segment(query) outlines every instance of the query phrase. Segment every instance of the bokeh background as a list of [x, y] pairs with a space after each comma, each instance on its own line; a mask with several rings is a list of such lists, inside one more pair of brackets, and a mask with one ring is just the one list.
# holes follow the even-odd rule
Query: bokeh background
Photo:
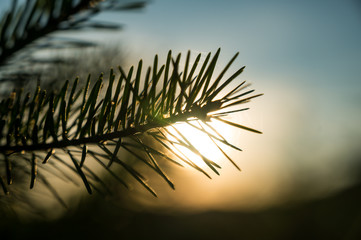
[[[108, 12], [99, 14], [96, 19], [124, 24], [122, 31], [66, 33], [78, 39], [91, 39], [105, 46], [120, 46], [124, 54], [126, 65], [134, 64], [141, 58], [150, 63], [155, 53], [163, 60], [169, 50], [185, 53], [191, 49], [193, 60], [198, 53], [214, 52], [221, 46], [219, 71], [236, 52], [240, 53], [233, 70], [246, 64], [246, 69], [239, 81], [247, 80], [257, 92], [266, 94], [251, 102], [249, 111], [233, 116], [234, 120], [263, 132], [263, 135], [225, 129], [225, 133], [244, 151], [229, 153], [241, 168], [241, 173], [228, 162], [220, 160], [222, 165], [221, 176], [213, 176], [211, 180], [188, 168], [169, 168], [170, 174], [176, 185], [176, 191], [167, 188], [166, 184], [155, 177], [150, 179], [159, 195], [159, 199], [155, 199], [142, 189], [135, 188], [130, 192], [122, 192], [124, 201], [119, 214], [99, 203], [92, 214], [99, 214], [99, 219], [111, 219], [112, 223], [104, 228], [110, 231], [107, 236], [112, 239], [112, 231], [130, 238], [156, 236], [162, 239], [198, 238], [204, 236], [213, 239], [222, 236], [226, 239], [237, 239], [242, 236], [248, 239], [304, 239], [310, 237], [330, 239], [357, 239], [361, 225], [360, 189], [361, 157], [361, 66], [361, 2], [356, 0], [283, 1], [217, 0], [180, 1], [172, 0], [152, 0], [142, 10], [133, 12]], [[77, 215], [69, 215], [48, 224], [49, 229], [55, 230], [57, 225], [78, 220], [85, 221], [87, 214], [83, 208], [83, 219]], [[1, 1], [0, 9], [6, 8], [8, 3]], [[84, 225], [96, 225], [93, 220]], [[29, 230], [35, 225], [26, 225]]]
[[[233, 137], [244, 151], [235, 156], [242, 170], [241, 174], [226, 163], [221, 177], [216, 177], [212, 180], [205, 179], [196, 181], [190, 180], [199, 173], [187, 171], [181, 175], [176, 194], [172, 193], [159, 203], [174, 205], [168, 198], [178, 202], [179, 207], [194, 207], [206, 209], [251, 208], [281, 200], [286, 193], [298, 194], [303, 197], [328, 195], [353, 183], [358, 168], [361, 136], [361, 112], [360, 108], [361, 70], [359, 66], [361, 58], [361, 4], [356, 1], [161, 1], [153, 1], [141, 12], [107, 13], [98, 17], [126, 24], [124, 30], [101, 38], [106, 43], [121, 43], [135, 63], [140, 58], [151, 60], [156, 53], [164, 57], [169, 49], [184, 53], [191, 49], [194, 59], [197, 53], [215, 52], [219, 46], [222, 50], [219, 71], [236, 52], [241, 52], [233, 68], [246, 65], [246, 70], [239, 79], [253, 83], [252, 87], [266, 95], [254, 100], [249, 111], [243, 115], [236, 116], [237, 120], [264, 133], [262, 136], [240, 132]], [[179, 193], [182, 197], [179, 201]]]

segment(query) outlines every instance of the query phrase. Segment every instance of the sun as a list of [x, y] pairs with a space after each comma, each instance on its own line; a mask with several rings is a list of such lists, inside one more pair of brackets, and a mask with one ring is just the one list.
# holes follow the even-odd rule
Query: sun
[[[175, 151], [198, 166], [203, 169], [209, 168], [200, 155], [204, 156], [205, 158], [214, 162], [219, 165], [221, 165], [222, 161], [226, 161], [226, 157], [219, 148], [224, 145], [217, 140], [217, 138], [222, 140], [222, 136], [226, 136], [231, 134], [230, 129], [224, 124], [220, 122], [216, 121], [209, 122], [204, 123], [197, 120], [193, 121], [189, 121], [188, 123], [177, 123], [167, 128], [168, 133], [167, 138], [172, 141], [180, 143], [174, 144], [173, 149]], [[217, 129], [217, 132], [214, 130]], [[187, 145], [188, 147], [184, 146]]]

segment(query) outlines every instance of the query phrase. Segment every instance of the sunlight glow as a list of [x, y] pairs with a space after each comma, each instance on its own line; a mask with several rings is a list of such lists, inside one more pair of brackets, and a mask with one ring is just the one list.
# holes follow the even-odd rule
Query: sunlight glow
[[[221, 136], [230, 135], [230, 129], [222, 123], [217, 121], [210, 122], [206, 123], [212, 127], [212, 128], [209, 127], [205, 124], [198, 121], [189, 121], [189, 123], [177, 123], [167, 128], [169, 132], [167, 135], [170, 141], [178, 142], [181, 144], [174, 144], [173, 149], [175, 151], [183, 157], [191, 161], [199, 167], [206, 170], [210, 169], [199, 154], [212, 161], [219, 165], [222, 165], [222, 161], [227, 161], [227, 159], [219, 149], [217, 145], [222, 148], [225, 145], [214, 139], [214, 143], [211, 139], [206, 133], [200, 130], [203, 127], [209, 134], [218, 138], [222, 138]], [[212, 129], [217, 129], [218, 133], [214, 132]], [[183, 143], [191, 147], [189, 148], [183, 145]], [[192, 146], [196, 149], [191, 150]], [[175, 140], [178, 139], [179, 141]]]

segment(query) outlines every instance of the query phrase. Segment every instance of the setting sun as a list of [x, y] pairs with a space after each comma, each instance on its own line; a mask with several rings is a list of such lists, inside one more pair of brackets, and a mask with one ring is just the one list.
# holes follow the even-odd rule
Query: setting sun
[[[171, 141], [178, 142], [178, 144], [174, 144], [173, 149], [175, 151], [191, 161], [199, 167], [203, 169], [209, 168], [204, 160], [209, 160], [220, 166], [222, 165], [222, 161], [227, 161], [227, 157], [221, 152], [223, 151], [219, 149], [225, 145], [214, 139], [216, 138], [223, 140], [223, 136], [227, 136], [231, 133], [230, 131], [231, 129], [220, 122], [216, 121], [209, 122], [205, 123], [197, 121], [191, 121], [187, 123], [178, 123], [172, 126], [167, 128], [168, 132], [167, 136]], [[209, 136], [204, 131], [204, 130], [208, 132]], [[217, 128], [217, 132], [213, 131]], [[202, 160], [201, 154], [204, 158]]]

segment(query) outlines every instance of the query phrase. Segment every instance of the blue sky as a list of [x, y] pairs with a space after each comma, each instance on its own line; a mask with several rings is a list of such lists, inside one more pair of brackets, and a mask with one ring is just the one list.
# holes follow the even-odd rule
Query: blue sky
[[[173, 176], [181, 182], [178, 186], [179, 195], [166, 192], [158, 203], [173, 204], [179, 196], [190, 194], [228, 196], [223, 198], [210, 197], [201, 203], [191, 199], [184, 200], [178, 205], [187, 207], [221, 208], [225, 206], [240, 207], [248, 207], [250, 203], [261, 205], [268, 201], [273, 201], [289, 191], [297, 184], [305, 184], [319, 194], [326, 194], [350, 184], [352, 177], [349, 172], [360, 160], [359, 142], [361, 141], [361, 66], [361, 4], [355, 0], [338, 1], [334, 0], [276, 1], [227, 0], [223, 1], [206, 0], [152, 0], [144, 10], [132, 12], [114, 12], [101, 14], [96, 18], [123, 23], [125, 27], [121, 32], [92, 36], [105, 44], [120, 44], [129, 54], [130, 61], [140, 58], [150, 59], [156, 53], [164, 57], [170, 48], [175, 52], [185, 52], [189, 50], [195, 53], [213, 51], [222, 47], [220, 69], [237, 51], [241, 54], [236, 62], [237, 68], [246, 64], [246, 70], [240, 79], [250, 81], [257, 91], [265, 93], [264, 97], [255, 100], [252, 104], [250, 112], [234, 117], [237, 121], [261, 130], [265, 134], [256, 136], [246, 133], [241, 133], [241, 137], [235, 138], [244, 149], [242, 154], [233, 156], [243, 170], [240, 174], [226, 165], [224, 175], [211, 181], [203, 180], [196, 180], [195, 174], [181, 171]], [[226, 187], [231, 181], [233, 187]], [[194, 181], [191, 191], [189, 184]]]

